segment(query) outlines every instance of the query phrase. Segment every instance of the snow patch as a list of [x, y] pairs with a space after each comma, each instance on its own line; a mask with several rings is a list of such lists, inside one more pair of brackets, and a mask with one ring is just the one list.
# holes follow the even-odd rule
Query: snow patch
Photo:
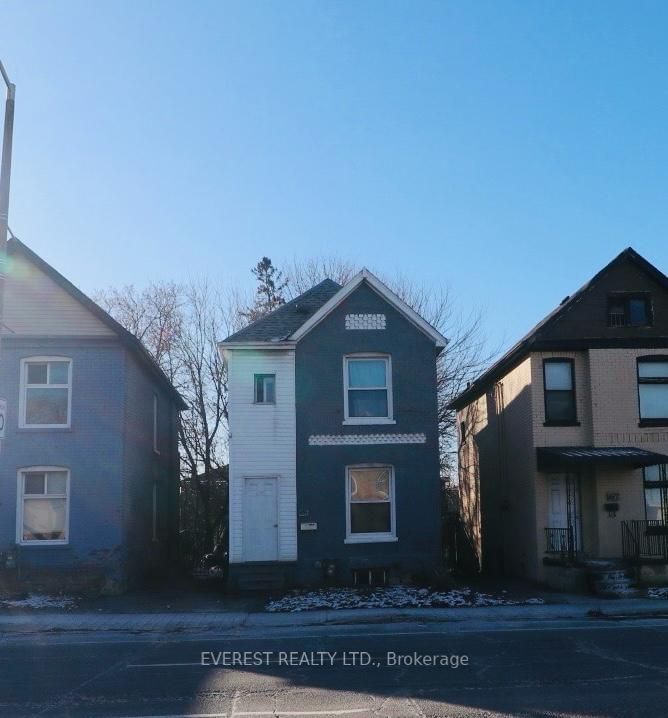
[[648, 598], [653, 599], [668, 599], [668, 587], [653, 587], [648, 589]]
[[524, 600], [513, 600], [507, 597], [473, 591], [469, 588], [446, 591], [434, 591], [430, 589], [405, 586], [369, 589], [342, 588], [322, 589], [311, 591], [293, 591], [278, 599], [269, 601], [266, 605], [267, 612], [297, 612], [313, 610], [326, 610], [388, 608], [423, 608], [522, 605], [536, 605], [545, 603], [542, 598], [531, 598]]
[[73, 598], [64, 596], [52, 596], [40, 594], [30, 594], [27, 598], [23, 599], [9, 600], [4, 600], [0, 599], [0, 604], [4, 607], [38, 609], [73, 608], [75, 605], [75, 601]]

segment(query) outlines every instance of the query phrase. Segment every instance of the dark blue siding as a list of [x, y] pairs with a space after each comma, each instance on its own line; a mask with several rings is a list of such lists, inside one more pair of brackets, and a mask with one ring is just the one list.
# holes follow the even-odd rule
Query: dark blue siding
[[[12, 546], [16, 539], [17, 476], [19, 468], [42, 465], [62, 466], [70, 469], [69, 544], [64, 546], [24, 546], [20, 548], [20, 562], [26, 568], [89, 570], [118, 581], [143, 575], [147, 570], [164, 563], [178, 530], [178, 459], [176, 446], [177, 414], [173, 403], [137, 363], [131, 354], [115, 340], [97, 339], [23, 339], [5, 338], [2, 345], [1, 386], [8, 402], [6, 436], [0, 456], [0, 554]], [[70, 429], [18, 429], [20, 360], [36, 355], [72, 358], [72, 404]], [[160, 484], [159, 498], [158, 543], [152, 540], [152, 489], [154, 480]], [[159, 395], [160, 455], [153, 451], [153, 392]]]
[[[67, 546], [28, 546], [20, 548], [22, 565], [67, 566], [83, 565], [103, 568], [106, 573], [117, 573], [123, 556], [121, 496], [123, 379], [123, 350], [117, 344], [100, 342], [38, 341], [3, 339], [1, 370], [2, 389], [8, 401], [6, 436], [0, 455], [0, 551], [8, 548], [16, 539], [17, 471], [25, 466], [50, 465], [67, 467], [70, 471], [70, 538]], [[65, 356], [73, 359], [71, 429], [18, 429], [20, 359], [37, 355]]]
[[[298, 343], [296, 353], [297, 481], [298, 513], [301, 521], [318, 522], [317, 531], [298, 531], [298, 579], [304, 583], [318, 582], [322, 573], [317, 564], [325, 559], [335, 559], [340, 580], [351, 580], [352, 568], [388, 566], [401, 576], [428, 573], [438, 565], [440, 554], [440, 503], [435, 360], [438, 353], [432, 341], [399, 313], [367, 285], [363, 284], [323, 321]], [[388, 463], [395, 467], [397, 542], [357, 544], [345, 544], [346, 520], [345, 466], [362, 463]], [[343, 426], [343, 355], [358, 352], [377, 352], [391, 354], [395, 425]], [[365, 433], [425, 433], [427, 438], [426, 444], [355, 446], [308, 446], [308, 437], [314, 434], [360, 434]], [[345, 315], [349, 313], [385, 313], [387, 321], [386, 330], [345, 330]]]

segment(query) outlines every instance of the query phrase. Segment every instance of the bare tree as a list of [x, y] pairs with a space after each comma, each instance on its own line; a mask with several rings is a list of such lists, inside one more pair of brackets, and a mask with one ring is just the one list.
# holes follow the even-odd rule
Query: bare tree
[[348, 282], [354, 275], [358, 271], [353, 263], [336, 257], [319, 257], [302, 261], [295, 259], [286, 264], [285, 274], [287, 283], [286, 290], [287, 296], [292, 299], [306, 291], [315, 285], [328, 278], [342, 285]]
[[180, 368], [177, 387], [188, 405], [187, 409], [181, 413], [180, 443], [182, 460], [181, 473], [188, 478], [201, 500], [204, 545], [211, 548], [216, 528], [226, 516], [212, 515], [213, 482], [226, 462], [227, 452], [227, 368], [217, 349], [217, 342], [226, 332], [226, 318], [221, 298], [206, 282], [191, 282], [183, 287], [184, 317], [181, 333], [175, 348], [176, 362]]
[[181, 475], [198, 498], [196, 515], [182, 517], [186, 527], [194, 528], [199, 551], [210, 549], [219, 524], [226, 519], [226, 507], [214, 506], [212, 500], [215, 494], [212, 485], [227, 460], [227, 370], [217, 351], [217, 341], [229, 331], [230, 321], [237, 321], [238, 311], [236, 300], [226, 301], [205, 282], [191, 282], [183, 284], [169, 282], [153, 284], [140, 291], [131, 286], [120, 289], [111, 288], [97, 293], [96, 300], [123, 326], [141, 340], [183, 397], [187, 405], [180, 418], [179, 435]]
[[124, 328], [136, 336], [144, 345], [156, 361], [172, 380], [177, 375], [177, 368], [174, 364], [174, 347], [182, 329], [182, 309], [183, 303], [182, 286], [174, 282], [153, 283], [140, 291], [131, 284], [120, 288], [111, 287], [97, 292], [94, 296], [95, 301], [114, 317]]

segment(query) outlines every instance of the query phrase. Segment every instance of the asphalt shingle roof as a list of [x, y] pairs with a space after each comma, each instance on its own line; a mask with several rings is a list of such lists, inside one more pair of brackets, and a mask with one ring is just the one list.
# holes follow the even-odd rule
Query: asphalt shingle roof
[[246, 327], [227, 337], [224, 342], [237, 342], [254, 341], [258, 342], [284, 340], [293, 333], [342, 288], [340, 285], [331, 279], [326, 279], [289, 302], [279, 307], [267, 315], [257, 320]]

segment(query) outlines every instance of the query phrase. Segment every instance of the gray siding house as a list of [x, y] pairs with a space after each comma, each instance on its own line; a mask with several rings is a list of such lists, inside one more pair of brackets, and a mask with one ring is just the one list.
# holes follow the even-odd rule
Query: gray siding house
[[428, 578], [440, 563], [440, 510], [436, 375], [436, 359], [447, 341], [366, 269], [343, 287], [328, 279], [219, 344], [229, 368], [230, 474], [230, 578], [234, 586], [251, 588], [272, 585], [364, 584]]
[[0, 369], [0, 389], [8, 404], [6, 434], [0, 454], [0, 571], [15, 566], [22, 579], [62, 587], [96, 582], [115, 590], [165, 568], [175, 547], [178, 530], [178, 469], [177, 428], [182, 399], [138, 340], [19, 240], [9, 241]]

